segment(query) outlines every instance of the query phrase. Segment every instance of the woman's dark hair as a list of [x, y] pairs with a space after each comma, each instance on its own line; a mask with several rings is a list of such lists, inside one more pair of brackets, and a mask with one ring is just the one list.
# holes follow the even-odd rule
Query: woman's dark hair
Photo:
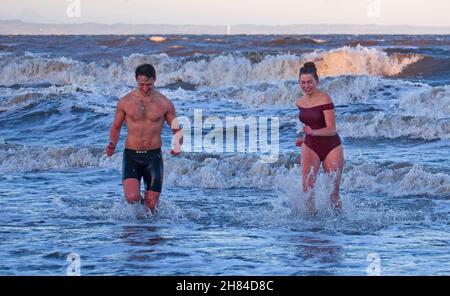
[[138, 76], [144, 75], [145, 76], [149, 79], [151, 78], [156, 79], [156, 72], [154, 67], [150, 64], [145, 64], [138, 66], [135, 71], [135, 76], [137, 80]]
[[300, 76], [303, 74], [309, 74], [313, 75], [314, 78], [318, 81], [319, 81], [319, 77], [317, 72], [317, 68], [315, 64], [316, 63], [310, 62], [306, 62], [300, 70]]

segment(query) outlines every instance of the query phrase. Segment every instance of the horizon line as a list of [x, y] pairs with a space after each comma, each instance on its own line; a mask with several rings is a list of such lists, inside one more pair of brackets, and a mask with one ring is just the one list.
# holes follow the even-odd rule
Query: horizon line
[[0, 22], [18, 22], [26, 24], [53, 25], [71, 25], [75, 26], [80, 25], [98, 25], [109, 26], [120, 25], [135, 26], [139, 26], [143, 25], [148, 26], [154, 25], [155, 26], [193, 26], [216, 27], [239, 26], [247, 26], [270, 27], [281, 27], [304, 26], [357, 26], [366, 27], [370, 26], [375, 27], [403, 27], [426, 28], [450, 28], [450, 26], [416, 25], [403, 24], [389, 25], [383, 25], [370, 23], [364, 24], [340, 24], [336, 23], [332, 24], [314, 24], [310, 23], [300, 24], [302, 23], [277, 25], [273, 24], [225, 24], [221, 25], [215, 24], [178, 24], [156, 23], [126, 23], [122, 22], [110, 23], [88, 22], [77, 23], [77, 22], [64, 23], [60, 22], [49, 22], [51, 23], [42, 22], [26, 21], [18, 19], [0, 19]]

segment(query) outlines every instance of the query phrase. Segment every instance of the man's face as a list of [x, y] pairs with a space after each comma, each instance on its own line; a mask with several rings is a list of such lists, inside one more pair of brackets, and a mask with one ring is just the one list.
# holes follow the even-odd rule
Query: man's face
[[137, 77], [137, 86], [141, 93], [145, 95], [149, 95], [153, 89], [154, 87], [155, 79], [146, 77], [147, 76], [141, 75]]

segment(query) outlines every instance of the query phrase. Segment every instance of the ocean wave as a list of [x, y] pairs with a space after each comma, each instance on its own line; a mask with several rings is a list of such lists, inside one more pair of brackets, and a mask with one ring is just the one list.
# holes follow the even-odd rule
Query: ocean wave
[[[300, 168], [299, 153], [292, 152], [281, 155], [278, 161], [271, 164], [263, 163], [257, 155], [240, 154], [234, 155], [224, 155], [204, 153], [185, 153], [178, 157], [171, 157], [167, 151], [164, 155], [165, 167], [165, 185], [172, 186], [210, 188], [218, 189], [241, 188], [256, 188], [264, 190], [274, 190], [283, 191], [288, 183], [300, 183]], [[419, 164], [403, 162], [382, 162], [376, 163], [365, 159], [361, 156], [346, 162], [342, 183], [342, 190], [360, 190], [364, 192], [388, 194], [394, 196], [425, 195], [448, 195], [450, 191], [450, 174], [433, 172]], [[120, 175], [122, 163], [122, 156], [120, 152], [108, 158], [101, 149], [95, 148], [53, 147], [48, 148], [19, 146], [5, 143], [0, 146], [0, 171], [7, 172], [43, 171], [58, 169], [70, 169], [84, 167], [95, 167], [116, 169]]]
[[431, 118], [392, 114], [387, 114], [380, 112], [370, 114], [357, 114], [340, 116], [338, 119], [337, 128], [340, 135], [344, 137], [361, 138], [379, 138], [383, 137], [392, 139], [406, 137], [404, 138], [429, 140], [440, 139], [450, 139], [450, 120], [439, 120]]
[[423, 116], [433, 118], [450, 118], [450, 86], [437, 87], [425, 86], [420, 89], [421, 90], [411, 91], [403, 94], [399, 99], [399, 106], [402, 110], [403, 113], [415, 116]]
[[305, 58], [316, 62], [319, 74], [323, 76], [358, 75], [385, 76], [395, 76], [399, 74], [408, 66], [421, 60], [424, 56], [417, 54], [406, 54], [396, 53], [389, 55], [385, 52], [376, 48], [364, 47], [359, 45], [355, 47], [344, 47], [327, 51], [317, 51], [306, 55]]
[[450, 59], [441, 59], [427, 56], [420, 60], [416, 63], [409, 65], [397, 76], [403, 78], [413, 77], [415, 78], [420, 77], [420, 78], [424, 77], [435, 76], [444, 77], [449, 75], [450, 67]]
[[0, 145], [0, 172], [20, 172], [41, 171], [66, 169], [70, 169], [84, 167], [95, 167], [99, 165], [101, 150], [97, 149], [66, 147], [45, 147], [47, 148], [26, 146], [4, 143]]
[[[319, 88], [330, 95], [335, 105], [344, 105], [358, 103], [373, 103], [378, 100], [395, 99], [404, 91], [418, 88], [410, 83], [402, 81], [394, 81], [377, 77], [367, 76], [342, 76], [338, 77], [330, 77], [322, 79]], [[301, 95], [300, 87], [298, 81], [281, 81], [274, 83], [262, 83], [237, 87], [237, 86], [215, 89], [208, 91], [203, 90], [200, 94], [207, 97], [222, 98], [236, 101], [247, 106], [278, 106], [291, 107]]]
[[[300, 164], [298, 153], [289, 153], [281, 155], [278, 161], [272, 164], [263, 164], [257, 156], [247, 155], [224, 156], [200, 153], [178, 158], [167, 158], [165, 164], [166, 175], [165, 182], [171, 186], [214, 188], [256, 188], [266, 190], [274, 189], [281, 191], [285, 188], [289, 188], [285, 182], [297, 184], [300, 180]], [[397, 196], [420, 195], [424, 194], [435, 195], [448, 195], [450, 191], [450, 175], [443, 173], [432, 173], [419, 164], [390, 162], [374, 163], [363, 158], [346, 162], [342, 185], [343, 190], [360, 190], [366, 192], [387, 194]], [[120, 162], [116, 161], [115, 166], [120, 166]]]
[[169, 67], [175, 66], [174, 61], [165, 54], [147, 56], [139, 55], [132, 55], [124, 58], [118, 63], [105, 61], [86, 63], [64, 57], [56, 58], [34, 57], [17, 57], [0, 60], [1, 71], [0, 80], [0, 84], [5, 86], [18, 85], [30, 85], [42, 83], [47, 83], [59, 85], [76, 84], [80, 85], [93, 84], [106, 84], [115, 86], [123, 84], [130, 85], [135, 85], [134, 70], [138, 65], [146, 62], [158, 65], [159, 71], [170, 72], [174, 70]]
[[[322, 90], [330, 94], [337, 108], [337, 126], [339, 134], [343, 137], [362, 138], [404, 138], [430, 140], [450, 138], [450, 87], [433, 87], [423, 84], [413, 84], [409, 82], [393, 81], [386, 79], [367, 76], [344, 76], [324, 79], [321, 86]], [[76, 86], [66, 86], [27, 90], [26, 88], [1, 94], [10, 98], [4, 101], [0, 105], [2, 112], [13, 112], [23, 109], [28, 114], [28, 108], [34, 108], [36, 103], [54, 101], [54, 103], [42, 105], [42, 108], [57, 108], [63, 115], [72, 110], [85, 111], [101, 114], [113, 114], [118, 98], [130, 90], [129, 87], [112, 87]], [[247, 86], [189, 91], [181, 89], [161, 89], [164, 94], [181, 106], [185, 106], [183, 102], [194, 102], [200, 107], [213, 102], [221, 102], [234, 101], [249, 107], [275, 106], [292, 108], [292, 114], [298, 112], [294, 105], [295, 101], [300, 95], [298, 83], [294, 81], [282, 81], [274, 84], [266, 83]], [[340, 106], [346, 106], [359, 103], [359, 108], [366, 108], [361, 113], [353, 111], [346, 111], [340, 114]], [[296, 126], [298, 120], [294, 117], [288, 119], [290, 125]], [[182, 110], [189, 113], [191, 109], [180, 108], [178, 114], [183, 114]]]
[[[337, 128], [340, 135], [345, 138], [404, 138], [430, 140], [450, 138], [450, 115], [449, 87], [433, 87], [421, 84], [413, 85], [406, 83], [385, 81], [370, 77], [349, 77], [345, 76], [323, 82], [323, 89], [331, 95], [337, 108]], [[246, 106], [254, 107], [271, 106], [287, 107], [292, 109], [292, 115], [297, 113], [294, 103], [300, 92], [296, 82], [281, 82], [276, 84], [261, 84], [252, 86], [227, 88], [211, 90], [187, 91], [182, 89], [170, 90], [165, 88], [162, 92], [180, 106], [185, 106], [183, 102], [192, 102], [201, 109], [206, 104], [234, 101]], [[51, 102], [42, 106], [45, 110], [57, 108], [62, 115], [72, 111], [92, 112], [98, 114], [113, 114], [117, 100], [120, 95], [113, 98], [103, 95], [101, 89], [93, 90], [70, 87], [59, 87], [40, 91], [20, 92], [5, 103], [0, 105], [0, 110], [7, 112], [16, 112], [23, 109], [25, 116], [29, 115], [29, 108], [35, 108], [35, 104], [42, 102]], [[340, 109], [342, 105], [352, 104], [360, 104], [358, 108], [366, 108], [366, 111], [359, 112]], [[286, 118], [288, 125], [294, 127], [299, 123], [295, 116]], [[189, 113], [195, 107], [180, 107], [178, 114]], [[114, 92], [126, 93], [129, 89], [125, 88], [118, 88], [114, 91], [109, 90], [111, 96]], [[221, 117], [228, 116], [226, 112]]]
[[[124, 86], [111, 86], [87, 84], [82, 85], [74, 84], [57, 86], [52, 85], [45, 88], [23, 87], [18, 89], [4, 88], [0, 89], [0, 98], [4, 98], [0, 102], [0, 110], [12, 112], [28, 107], [37, 103], [51, 101], [64, 102], [64, 108], [68, 108], [73, 107], [78, 108], [86, 108], [98, 113], [108, 114], [114, 111], [115, 104], [119, 98], [129, 92], [132, 88]], [[110, 102], [109, 98], [115, 98], [116, 100]]]
[[394, 81], [378, 77], [366, 76], [341, 76], [339, 77], [332, 77], [322, 80], [320, 86], [321, 89], [330, 95], [335, 105], [343, 105], [354, 104], [373, 103], [378, 100], [383, 101], [394, 98], [401, 92], [407, 89], [411, 89], [410, 83], [401, 80]]
[[327, 51], [309, 53], [302, 56], [288, 54], [272, 55], [266, 55], [255, 60], [242, 54], [210, 55], [200, 56], [195, 59], [170, 58], [166, 53], [149, 55], [133, 54], [123, 58], [121, 62], [113, 62], [103, 61], [86, 63], [63, 57], [57, 58], [50, 58], [35, 56], [13, 57], [5, 57], [0, 60], [0, 84], [8, 86], [19, 84], [48, 83], [61, 85], [68, 84], [107, 84], [116, 85], [120, 84], [135, 85], [133, 72], [137, 66], [144, 63], [151, 63], [156, 67], [158, 74], [157, 84], [162, 86], [180, 81], [203, 86], [214, 86], [243, 85], [258, 82], [270, 82], [282, 80], [291, 80], [297, 78], [299, 69], [304, 62], [312, 60], [317, 62], [319, 73], [324, 76], [358, 75], [381, 76], [396, 76], [407, 66], [420, 60], [423, 56], [417, 55], [393, 54], [389, 56], [384, 52], [377, 49], [359, 46], [357, 47], [345, 47]]
[[[384, 105], [389, 99], [392, 103], [397, 101], [404, 93], [413, 94], [432, 87], [425, 84], [414, 84], [407, 81], [397, 80], [392, 80], [378, 77], [366, 76], [341, 76], [339, 77], [330, 77], [322, 79], [319, 86], [321, 90], [329, 94], [335, 105], [368, 104], [380, 104]], [[300, 87], [297, 81], [293, 80], [287, 81], [280, 81], [272, 83], [263, 83], [251, 84], [243, 86], [235, 86], [216, 88], [204, 88], [194, 91], [190, 91], [178, 88], [174, 90], [168, 89], [161, 90], [170, 98], [176, 98], [184, 101], [201, 100], [205, 101], [218, 100], [222, 99], [235, 101], [245, 106], [254, 107], [267, 106], [294, 107], [294, 103], [301, 95]]]
[[295, 37], [281, 37], [264, 43], [268, 46], [273, 47], [287, 46], [302, 45], [314, 45], [326, 43], [328, 41], [321, 39], [313, 38], [301, 37], [303, 38]]
[[152, 36], [148, 38], [149, 41], [150, 39], [150, 41], [159, 43], [164, 42], [166, 41], [166, 37], [160, 36]]
[[354, 190], [361, 190], [367, 192], [388, 194], [396, 197], [415, 195], [423, 195], [444, 196], [450, 194], [450, 175], [445, 173], [434, 173], [426, 170], [423, 165], [419, 164], [387, 162], [379, 164], [365, 160], [354, 164], [350, 163], [346, 168], [342, 183], [342, 187]]

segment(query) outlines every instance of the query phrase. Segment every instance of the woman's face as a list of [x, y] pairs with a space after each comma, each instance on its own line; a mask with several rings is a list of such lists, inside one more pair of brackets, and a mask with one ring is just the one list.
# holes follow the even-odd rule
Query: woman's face
[[312, 95], [314, 92], [317, 86], [318, 82], [314, 77], [312, 74], [301, 74], [299, 79], [300, 87], [304, 94], [308, 95]]

